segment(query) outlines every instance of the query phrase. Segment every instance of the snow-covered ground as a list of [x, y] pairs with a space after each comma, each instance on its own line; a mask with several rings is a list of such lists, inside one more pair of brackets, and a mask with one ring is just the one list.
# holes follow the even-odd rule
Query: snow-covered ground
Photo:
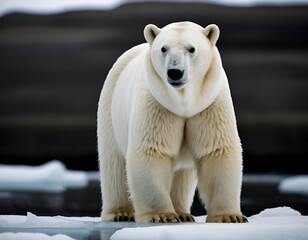
[[[287, 207], [277, 207], [279, 208], [266, 209], [258, 214], [253, 216], [249, 217], [249, 223], [245, 224], [229, 224], [205, 223], [205, 216], [196, 217], [196, 223], [162, 224], [139, 224], [126, 222], [116, 223], [102, 223], [98, 217], [93, 218], [89, 217], [64, 217], [60, 216], [50, 217], [40, 217], [30, 213], [25, 216], [0, 216], [0, 240], [39, 239], [50, 239], [54, 240], [65, 239], [86, 239], [84, 235], [74, 234], [74, 229], [89, 231], [99, 231], [101, 232], [120, 229], [113, 234], [111, 240], [136, 240], [140, 239], [145, 240], [171, 239], [182, 240], [192, 239], [196, 240], [200, 239], [204, 240], [211, 239], [245, 240], [246, 239], [279, 240], [283, 239], [292, 240], [301, 240], [308, 239], [308, 216], [302, 216], [299, 212]], [[96, 236], [100, 239], [104, 239], [104, 234]], [[61, 233], [66, 232], [66, 234]]]
[[62, 192], [69, 188], [78, 188], [85, 187], [88, 183], [88, 178], [87, 174], [83, 171], [75, 171], [66, 169], [65, 165], [59, 161], [55, 160], [39, 166], [16, 166], [0, 164], [0, 191], [13, 190], [27, 190], [43, 192]]
[[[32, 0], [0, 0], [0, 17], [7, 14], [15, 12], [29, 13], [36, 14], [51, 14], [65, 12], [69, 11], [84, 10], [108, 10], [113, 9], [124, 4], [131, 3], [146, 2], [150, 0], [86, 0], [88, 1], [80, 0], [46, 0], [42, 1]], [[308, 5], [308, 0], [151, 0], [151, 2], [185, 2], [206, 3], [223, 5], [230, 6], [236, 6], [245, 7], [265, 5], [268, 6], [285, 6], [304, 5]]]
[[174, 226], [164, 226], [141, 228], [125, 228], [116, 232], [111, 239], [114, 240], [136, 240], [141, 239], [145, 240], [164, 239], [174, 239], [181, 240], [190, 239], [199, 240], [213, 239], [230, 240], [234, 239], [248, 240], [246, 239], [279, 240], [284, 239], [293, 240], [308, 239], [308, 217], [301, 216], [300, 213], [288, 207], [279, 207], [281, 208], [267, 209], [256, 215], [249, 217], [249, 224], [228, 224], [204, 223], [205, 217], [197, 217], [197, 223], [181, 224]]

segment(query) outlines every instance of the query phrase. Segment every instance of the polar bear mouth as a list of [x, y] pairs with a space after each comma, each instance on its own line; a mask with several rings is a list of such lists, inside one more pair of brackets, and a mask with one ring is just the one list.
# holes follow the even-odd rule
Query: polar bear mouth
[[176, 81], [178, 82], [169, 82], [170, 85], [175, 88], [180, 88], [186, 83], [182, 82]]

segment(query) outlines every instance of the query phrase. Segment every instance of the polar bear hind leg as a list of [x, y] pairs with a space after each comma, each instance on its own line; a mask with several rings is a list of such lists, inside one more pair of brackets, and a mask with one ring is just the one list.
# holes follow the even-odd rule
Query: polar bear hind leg
[[97, 130], [98, 144], [99, 162], [101, 177], [101, 183], [103, 206], [102, 214], [101, 215], [102, 221], [134, 221], [134, 211], [130, 200], [129, 198], [125, 167], [125, 159], [121, 153], [114, 135], [111, 114], [111, 104], [113, 92], [120, 74], [127, 64], [130, 61], [144, 49], [145, 45], [138, 45], [123, 54], [116, 62], [106, 78], [99, 102], [97, 121]]
[[127, 183], [125, 169], [125, 159], [118, 153], [115, 151], [111, 154], [105, 154], [106, 160], [101, 161], [100, 167], [105, 174], [101, 176], [103, 182], [108, 182], [108, 184], [102, 184], [103, 205], [103, 209], [101, 217], [103, 221], [134, 221], [134, 211], [131, 203], [129, 199]]
[[129, 200], [125, 166], [125, 160], [120, 151], [114, 135], [110, 114], [108, 114], [108, 108], [105, 108], [102, 103], [100, 107], [99, 115], [98, 134], [98, 144], [100, 164], [102, 198], [103, 200], [102, 221], [130, 221], [134, 220], [133, 207]]

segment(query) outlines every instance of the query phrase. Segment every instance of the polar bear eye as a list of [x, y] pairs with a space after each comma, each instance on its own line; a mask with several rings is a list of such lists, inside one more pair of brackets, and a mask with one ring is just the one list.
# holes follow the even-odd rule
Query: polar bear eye
[[195, 52], [195, 48], [194, 47], [191, 47], [187, 50], [191, 53], [194, 53]]
[[162, 47], [161, 50], [162, 53], [164, 53], [168, 50], [164, 47]]

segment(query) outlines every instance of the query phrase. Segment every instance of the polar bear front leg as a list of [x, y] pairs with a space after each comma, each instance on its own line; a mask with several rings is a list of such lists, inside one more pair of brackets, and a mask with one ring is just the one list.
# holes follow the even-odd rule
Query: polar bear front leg
[[248, 222], [246, 217], [242, 215], [240, 208], [240, 195], [242, 175], [242, 166], [241, 153], [239, 148], [225, 147], [217, 150], [207, 156], [203, 157], [198, 163], [198, 189], [207, 209], [207, 222], [238, 223]]
[[166, 156], [159, 156], [155, 154], [153, 155], [146, 153], [136, 153], [136, 151], [130, 151], [127, 158], [128, 184], [129, 182], [131, 196], [135, 210], [135, 216], [136, 222], [142, 223], [157, 222], [180, 222], [180, 221], [174, 209], [170, 196], [170, 189], [173, 176], [172, 171], [172, 167], [170, 158]]
[[128, 148], [126, 152], [128, 185], [135, 212], [135, 220], [140, 223], [157, 222], [181, 222], [176, 213], [171, 200], [170, 193], [173, 176], [173, 166], [172, 160], [179, 152], [183, 137], [184, 122], [184, 118], [175, 115], [166, 109], [155, 100], [149, 90], [142, 88], [138, 95], [131, 116], [128, 140]]
[[190, 208], [192, 204], [195, 193], [196, 185], [197, 184], [195, 170], [194, 168], [190, 168], [186, 169], [181, 169], [175, 172], [174, 176], [170, 195], [176, 212], [182, 222], [193, 222], [195, 221], [194, 217], [190, 214]]

